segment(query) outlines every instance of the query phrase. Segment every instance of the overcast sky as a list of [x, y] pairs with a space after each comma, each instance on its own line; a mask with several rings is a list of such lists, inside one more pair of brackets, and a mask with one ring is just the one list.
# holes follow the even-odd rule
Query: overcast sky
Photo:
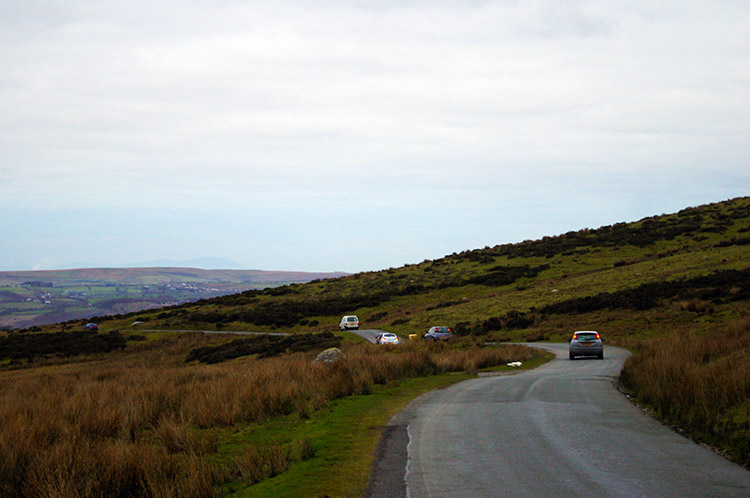
[[453, 252], [612, 224], [750, 194], [750, 4], [745, 0], [631, 2], [611, 0], [460, 1], [158, 1], [4, 0], [0, 10], [0, 270], [122, 265], [159, 259], [228, 258], [245, 267], [273, 270], [349, 271], [376, 270], [440, 257]]

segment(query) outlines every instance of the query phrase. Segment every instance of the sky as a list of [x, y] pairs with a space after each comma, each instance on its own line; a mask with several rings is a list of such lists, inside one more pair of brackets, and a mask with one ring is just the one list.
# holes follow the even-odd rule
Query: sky
[[469, 249], [514, 242], [678, 211], [683, 208], [750, 195], [750, 7], [746, 0], [632, 2], [615, 0], [438, 1], [272, 1], [5, 0], [0, 11], [0, 270], [125, 266], [137, 262], [221, 257], [252, 269], [355, 272], [397, 267]]

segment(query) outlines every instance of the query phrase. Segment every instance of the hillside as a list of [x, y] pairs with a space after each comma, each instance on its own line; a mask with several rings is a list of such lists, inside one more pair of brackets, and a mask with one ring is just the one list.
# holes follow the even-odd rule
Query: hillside
[[[243, 292], [159, 309], [99, 317], [100, 332], [83, 331], [84, 319], [0, 333], [0, 418], [0, 444], [6, 456], [0, 464], [0, 495], [7, 496], [363, 496], [380, 430], [403, 407], [421, 393], [474, 377], [482, 370], [507, 370], [512, 360], [533, 368], [546, 360], [539, 351], [501, 341], [565, 341], [575, 329], [599, 329], [607, 345], [623, 345], [634, 353], [623, 369], [620, 387], [652, 414], [749, 468], [750, 460], [750, 198], [741, 198], [650, 218], [536, 240], [466, 251], [404, 267]], [[356, 335], [336, 330], [340, 316], [356, 312], [365, 327], [419, 334], [435, 323], [452, 326], [457, 335], [445, 344], [406, 340], [397, 347], [366, 344]], [[284, 331], [292, 335], [231, 336], [161, 331], [157, 329]], [[331, 365], [314, 361], [318, 352], [335, 344], [345, 355]]]
[[192, 268], [90, 268], [82, 269], [47, 271], [24, 271], [0, 272], [0, 327], [15, 328], [59, 322], [72, 319], [131, 312], [177, 304], [254, 289], [269, 287], [321, 278], [334, 278], [345, 274], [337, 273], [316, 273], [249, 270], [207, 270]]
[[[226, 296], [139, 315], [155, 328], [178, 328], [306, 332], [335, 330], [341, 314], [358, 314], [365, 327], [386, 329], [401, 333], [423, 332], [431, 325], [442, 324], [454, 327], [457, 332], [513, 340], [563, 340], [576, 328], [598, 328], [610, 339], [625, 343], [634, 335], [659, 336], [677, 327], [698, 331], [709, 330], [713, 324], [744, 315], [750, 296], [750, 198], [740, 198], [719, 203], [686, 209], [674, 214], [655, 216], [633, 222], [577, 231], [537, 240], [454, 253], [443, 258], [391, 269]], [[126, 327], [130, 320], [112, 318], [107, 327]]]

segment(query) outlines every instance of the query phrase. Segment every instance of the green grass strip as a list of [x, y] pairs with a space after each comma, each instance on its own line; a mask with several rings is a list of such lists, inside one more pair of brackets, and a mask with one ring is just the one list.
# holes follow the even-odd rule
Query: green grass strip
[[[248, 486], [241, 482], [230, 483], [221, 494], [237, 497], [268, 498], [290, 497], [310, 498], [317, 497], [360, 497], [364, 495], [371, 470], [374, 452], [383, 428], [392, 416], [399, 412], [412, 400], [424, 393], [476, 377], [462, 372], [407, 380], [391, 386], [377, 386], [372, 394], [342, 398], [333, 402], [327, 407], [313, 413], [309, 419], [302, 419], [296, 414], [280, 417], [262, 425], [252, 426], [237, 433], [230, 445], [222, 450], [236, 452], [245, 444], [263, 445], [273, 442], [281, 443], [310, 438], [315, 452], [314, 458], [294, 464], [283, 473], [254, 485]], [[549, 360], [551, 355], [539, 357], [525, 363], [521, 369], [533, 368]], [[516, 371], [520, 369], [503, 366], [490, 369]]]

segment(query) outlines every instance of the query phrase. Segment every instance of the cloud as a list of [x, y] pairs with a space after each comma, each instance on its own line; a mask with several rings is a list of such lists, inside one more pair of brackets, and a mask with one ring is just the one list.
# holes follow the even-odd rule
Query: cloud
[[32, 267], [32, 271], [48, 270], [57, 269], [57, 264], [53, 259], [49, 257], [45, 257], [37, 263]]
[[[425, 199], [446, 197], [459, 202], [463, 219], [503, 206], [523, 211], [538, 198], [566, 210], [571, 192], [611, 193], [609, 202], [631, 207], [633, 197], [650, 188], [659, 192], [657, 208], [709, 200], [694, 192], [717, 192], [721, 199], [746, 191], [750, 102], [748, 28], [750, 9], [744, 2], [664, 2], [636, 5], [631, 2], [488, 1], [290, 2], [91, 2], [47, 0], [41, 3], [11, 3], [0, 8], [4, 29], [0, 38], [0, 208], [75, 210], [97, 220], [104, 206], [116, 225], [137, 207], [202, 213], [259, 212], [288, 224], [287, 209], [299, 209], [309, 216], [346, 209], [347, 192], [355, 192], [364, 231], [382, 208], [407, 209], [417, 218], [438, 223], [446, 214], [430, 218], [440, 206], [427, 209]], [[138, 258], [174, 257], [169, 254]]]

